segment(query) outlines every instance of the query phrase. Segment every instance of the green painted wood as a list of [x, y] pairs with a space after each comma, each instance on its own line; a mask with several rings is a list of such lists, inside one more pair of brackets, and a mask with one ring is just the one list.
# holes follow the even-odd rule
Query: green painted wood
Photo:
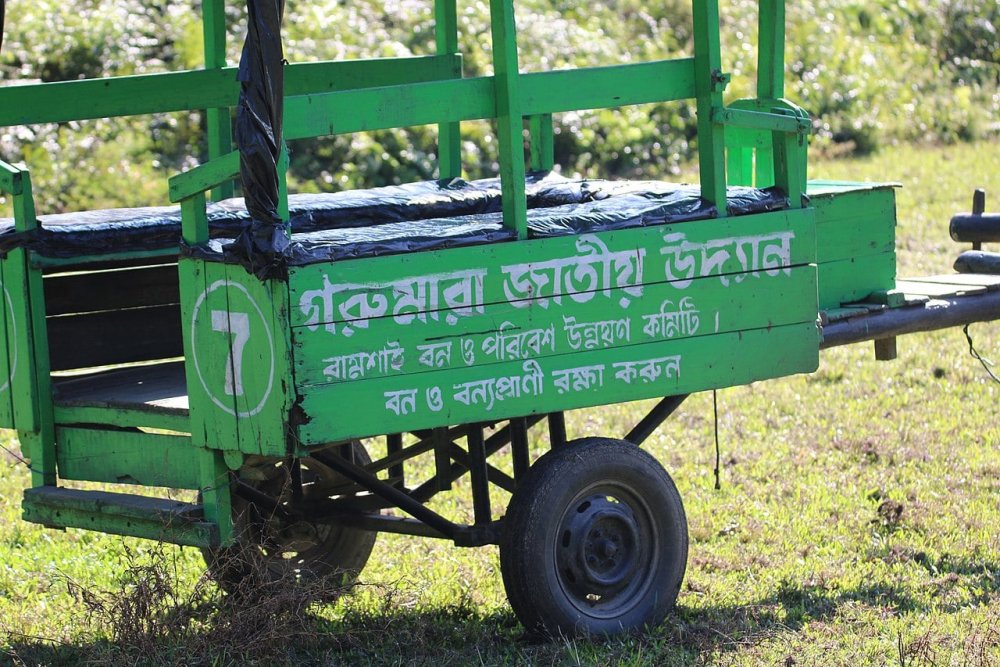
[[[240, 160], [238, 152], [232, 152], [174, 176], [169, 179], [169, 197], [171, 202], [177, 203], [205, 192], [239, 174]], [[200, 238], [196, 231], [198, 225], [182, 230], [186, 242], [192, 243], [191, 239]], [[204, 203], [200, 207], [204, 216]], [[207, 236], [207, 219], [204, 231]], [[182, 216], [184, 211], [182, 207]]]
[[[205, 69], [220, 69], [226, 66], [226, 28], [224, 0], [208, 0], [202, 3], [204, 56]], [[205, 120], [209, 159], [213, 159], [229, 153], [233, 149], [231, 116], [229, 107], [207, 109]], [[233, 182], [222, 183], [213, 192], [213, 199], [220, 200], [232, 197], [234, 193]]]
[[4, 349], [0, 356], [0, 428], [14, 429], [15, 425], [14, 417], [12, 381], [13, 371], [16, 366], [16, 337], [17, 333], [13, 311], [13, 303], [8, 286], [4, 283], [5, 272], [3, 266], [9, 260], [0, 257], [0, 339], [4, 344]]
[[593, 406], [736, 385], [801, 372], [811, 372], [817, 368], [819, 337], [815, 321], [801, 324], [631, 346], [626, 350], [593, 350], [525, 362], [508, 362], [484, 371], [475, 367], [441, 371], [412, 378], [382, 378], [304, 389], [302, 408], [312, 419], [298, 428], [300, 441], [308, 446], [334, 438], [339, 439], [432, 427], [440, 424], [498, 420], [517, 416]]
[[726, 178], [724, 152], [724, 127], [712, 121], [713, 110], [723, 106], [723, 92], [727, 78], [722, 74], [718, 0], [704, 0], [693, 3], [693, 31], [695, 51], [695, 90], [697, 102], [699, 168], [702, 197], [716, 205], [721, 216], [727, 216]]
[[757, 96], [764, 99], [779, 99], [784, 97], [784, 72], [785, 68], [784, 57], [785, 35], [785, 0], [760, 0], [759, 5], [758, 30], [758, 63]]
[[554, 167], [554, 139], [552, 114], [539, 114], [529, 117], [530, 149], [530, 166], [532, 171], [551, 171]]
[[[438, 177], [442, 179], [461, 177], [462, 173], [460, 122], [439, 123], [439, 145], [438, 152], [439, 168]], [[459, 48], [458, 37], [457, 4], [456, 0], [435, 0], [435, 46], [438, 55], [457, 54]], [[460, 72], [457, 78], [461, 78]]]
[[507, 228], [514, 231], [519, 239], [527, 239], [527, 206], [525, 190], [525, 163], [523, 131], [524, 110], [521, 96], [513, 0], [490, 0], [491, 23], [496, 111], [496, 131], [498, 139], [499, 174], [501, 182], [503, 224]]
[[34, 268], [71, 270], [80, 269], [90, 269], [94, 265], [106, 265], [110, 263], [133, 263], [139, 260], [159, 260], [165, 258], [176, 258], [178, 252], [177, 248], [168, 248], [146, 251], [122, 251], [109, 247], [106, 253], [89, 255], [78, 255], [71, 257], [46, 257], [33, 252], [29, 259], [30, 266]]
[[895, 195], [893, 189], [880, 189], [841, 193], [835, 196], [812, 197], [811, 204], [816, 209], [817, 235], [817, 260], [822, 262], [894, 252], [896, 219], [895, 210]]
[[[14, 418], [22, 448], [31, 460], [32, 482], [35, 486], [56, 484], [56, 468], [50, 375], [42, 272], [29, 265], [28, 250], [17, 248], [9, 252], [3, 264], [3, 282], [10, 297], [10, 318], [13, 323], [14, 345], [9, 354], [13, 360], [11, 381]], [[15, 231], [28, 232], [38, 227], [29, 172], [21, 171], [21, 194], [14, 196]]]
[[88, 428], [59, 427], [56, 431], [57, 444], [56, 453], [60, 479], [187, 489], [198, 489], [200, 485], [200, 468], [196, 450], [190, 446], [190, 437], [154, 434], [136, 431], [111, 431]]
[[[487, 369], [503, 361], [537, 359], [593, 349], [622, 348], [658, 340], [676, 340], [815, 320], [817, 305], [816, 269], [806, 264], [772, 276], [766, 274], [733, 276], [724, 283], [718, 277], [700, 278], [683, 288], [667, 282], [647, 284], [639, 290], [611, 289], [608, 298], [598, 297], [582, 302], [566, 297], [561, 305], [525, 308], [506, 302], [487, 304], [477, 316], [458, 318], [451, 324], [443, 313], [431, 312], [400, 325], [396, 318], [384, 317], [365, 322], [365, 328], [296, 327], [293, 331], [296, 384], [303, 386], [341, 383], [378, 377], [411, 377], [441, 369], [471, 366]], [[761, 308], [761, 304], [781, 304], [780, 308]]]
[[692, 58], [675, 59], [597, 67], [527, 73], [520, 76], [521, 95], [523, 99], [522, 111], [526, 116], [569, 111], [606, 108], [692, 98], [696, 96], [694, 62]]
[[26, 489], [22, 500], [23, 518], [28, 521], [39, 523], [52, 527], [73, 527], [115, 534], [132, 536], [203, 548], [220, 546], [219, 530], [215, 525], [199, 519], [199, 506], [168, 500], [117, 493], [50, 487]]
[[[593, 282], [589, 266], [599, 267], [600, 290], [614, 287], [605, 276], [603, 265], [615, 268], [618, 286], [635, 285], [637, 262], [642, 264], [641, 284], [727, 273], [742, 273], [762, 265], [763, 255], [753, 255], [751, 244], [759, 237], [765, 246], [781, 255], [780, 264], [790, 267], [815, 262], [815, 226], [812, 209], [743, 216], [737, 220], [719, 219], [534, 240], [529, 243], [510, 243], [344, 261], [290, 268], [291, 326], [315, 326], [357, 318], [363, 308], [372, 317], [424, 310], [406, 305], [413, 296], [429, 298], [433, 295], [407, 284], [423, 276], [439, 276], [456, 284], [455, 299], [467, 298], [460, 288], [482, 282], [482, 304], [545, 299], [587, 291], [588, 281]], [[530, 292], [546, 274], [549, 278], [540, 291]], [[553, 283], [551, 279], [559, 270], [561, 279]], [[767, 254], [769, 261], [778, 261], [778, 255]], [[458, 317], [470, 311], [457, 309]], [[741, 256], [739, 245], [746, 247]]]
[[836, 308], [843, 304], [863, 300], [875, 292], [895, 289], [896, 255], [891, 252], [874, 255], [849, 258], [817, 264], [820, 309]]
[[[0, 127], [124, 116], [230, 107], [237, 105], [239, 92], [236, 67], [225, 68], [0, 87]], [[453, 55], [290, 64], [285, 71], [285, 92], [287, 96], [392, 85], [461, 76], [461, 59]]]
[[11, 195], [19, 195], [22, 191], [22, 170], [15, 166], [7, 163], [0, 160], [0, 190]]
[[95, 424], [115, 426], [125, 428], [149, 428], [165, 430], [181, 433], [189, 433], [190, 423], [187, 415], [117, 407], [69, 406], [56, 404], [54, 408], [54, 420], [57, 425], [78, 425]]

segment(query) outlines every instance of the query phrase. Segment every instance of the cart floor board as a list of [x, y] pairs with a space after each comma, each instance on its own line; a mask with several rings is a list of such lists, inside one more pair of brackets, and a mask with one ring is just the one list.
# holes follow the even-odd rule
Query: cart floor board
[[100, 371], [83, 375], [53, 377], [55, 403], [60, 406], [121, 408], [145, 410], [152, 412], [183, 415], [188, 414], [188, 395], [183, 361], [173, 361], [163, 363]]

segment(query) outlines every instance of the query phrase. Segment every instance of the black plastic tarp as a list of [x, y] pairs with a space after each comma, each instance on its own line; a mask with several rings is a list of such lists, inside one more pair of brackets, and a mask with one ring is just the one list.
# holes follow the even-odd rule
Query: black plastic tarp
[[250, 220], [227, 250], [228, 254], [262, 279], [283, 272], [283, 255], [288, 246], [289, 227], [279, 214], [279, 159], [283, 144], [282, 133], [284, 90], [284, 61], [280, 30], [285, 0], [248, 0], [248, 31], [240, 61], [238, 75], [241, 86], [236, 122], [236, 140], [240, 155], [240, 173]]
[[[503, 240], [512, 237], [502, 229], [500, 182], [496, 178], [471, 182], [455, 179], [334, 193], [293, 195], [288, 200], [294, 244], [284, 251], [288, 259], [297, 264], [341, 258], [388, 254]], [[642, 181], [569, 180], [554, 174], [529, 174], [526, 187], [529, 210], [529, 232], [535, 238], [708, 218], [716, 216], [716, 208], [701, 198], [698, 186]], [[0, 253], [22, 245], [49, 257], [69, 257], [101, 253], [110, 248], [141, 251], [176, 248], [180, 240], [180, 212], [176, 206], [129, 209], [115, 209], [39, 216], [40, 228], [28, 235], [15, 234], [13, 220], [0, 220]], [[208, 204], [207, 212], [211, 236], [229, 245], [252, 221], [243, 198]], [[730, 187], [728, 200], [731, 215], [760, 213], [788, 206], [780, 190]], [[225, 259], [220, 243], [197, 254], [215, 259]], [[227, 261], [241, 261], [230, 254]]]

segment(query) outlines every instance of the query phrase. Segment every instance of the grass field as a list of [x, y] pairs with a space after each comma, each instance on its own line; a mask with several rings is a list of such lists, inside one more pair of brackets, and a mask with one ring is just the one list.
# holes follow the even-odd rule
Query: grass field
[[[1000, 665], [1000, 388], [971, 356], [960, 329], [901, 338], [896, 362], [875, 362], [870, 344], [824, 351], [818, 373], [719, 391], [722, 490], [713, 490], [712, 395], [694, 396], [647, 444], [675, 478], [686, 506], [692, 542], [688, 570], [675, 615], [648, 636], [609, 641], [567, 640], [540, 645], [526, 642], [504, 598], [496, 548], [463, 550], [429, 539], [381, 536], [359, 589], [335, 605], [313, 606], [284, 641], [235, 636], [224, 612], [209, 615], [210, 622], [187, 624], [185, 634], [161, 638], [155, 630], [117, 642], [107, 616], [90, 615], [69, 582], [92, 592], [117, 590], [130, 563], [162, 563], [182, 598], [190, 595], [203, 568], [198, 552], [81, 531], [55, 532], [19, 520], [19, 498], [29, 474], [13, 457], [0, 458], [0, 659], [17, 664], [243, 664], [247, 662], [328, 664], [869, 665]], [[898, 147], [871, 158], [818, 163], [811, 173], [817, 177], [900, 181], [898, 239], [900, 276], [948, 272], [960, 248], [948, 238], [947, 223], [952, 213], [970, 208], [972, 187], [980, 184], [993, 193], [992, 209], [1000, 209], [1000, 143], [931, 148]], [[569, 416], [570, 436], [624, 434], [649, 406], [644, 402], [577, 412]], [[978, 324], [970, 329], [983, 356], [1000, 358], [1000, 325]], [[16, 451], [16, 442], [8, 435], [4, 444]], [[449, 510], [467, 516], [469, 506]]]

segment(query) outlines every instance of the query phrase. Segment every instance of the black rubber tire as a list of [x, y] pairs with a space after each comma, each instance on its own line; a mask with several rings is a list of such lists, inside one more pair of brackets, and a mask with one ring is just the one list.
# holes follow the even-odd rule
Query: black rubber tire
[[629, 442], [603, 438], [580, 439], [543, 455], [520, 481], [506, 512], [500, 546], [500, 564], [505, 587], [512, 609], [528, 631], [556, 636], [623, 634], [659, 624], [674, 607], [686, 567], [688, 548], [687, 524], [681, 498], [670, 476], [654, 457]]
[[[374, 547], [377, 533], [354, 528], [317, 524], [301, 521], [290, 527], [283, 525], [250, 502], [233, 495], [233, 506], [238, 542], [230, 547], [202, 550], [211, 577], [227, 592], [251, 593], [246, 590], [249, 586], [267, 587], [272, 584], [295, 583], [311, 589], [328, 601], [335, 599], [343, 589], [355, 581], [366, 564]], [[322, 494], [322, 488], [343, 482], [339, 475], [312, 458], [302, 459], [304, 496], [308, 500], [313, 489]], [[309, 536], [305, 540], [299, 537], [299, 544], [305, 541], [309, 546], [301, 552], [291, 550], [297, 547], [290, 538], [282, 543], [281, 538], [275, 539], [275, 533], [286, 534], [293, 529]], [[362, 443], [355, 441], [352, 448], [354, 460], [360, 465], [370, 464], [370, 458]], [[253, 485], [261, 491], [274, 493], [266, 481]], [[270, 464], [277, 469], [282, 464]], [[330, 586], [319, 585], [321, 580]]]

